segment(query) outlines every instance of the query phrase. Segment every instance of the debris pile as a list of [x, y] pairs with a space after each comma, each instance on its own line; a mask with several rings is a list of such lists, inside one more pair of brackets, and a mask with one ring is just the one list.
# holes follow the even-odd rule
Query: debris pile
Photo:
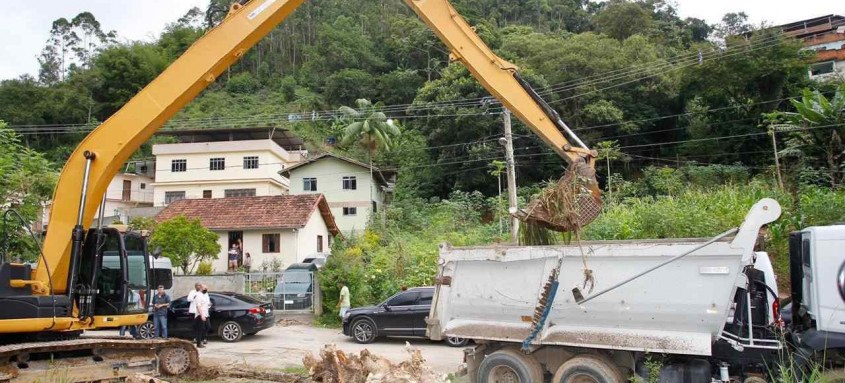
[[575, 232], [595, 219], [601, 211], [601, 204], [598, 194], [594, 171], [584, 164], [580, 166], [574, 166], [566, 172], [562, 178], [542, 191], [538, 198], [530, 203], [525, 210], [517, 213], [517, 217], [529, 224], [537, 225], [552, 230], [562, 232]]
[[436, 383], [445, 382], [443, 378], [439, 377], [426, 365], [419, 349], [412, 347], [406, 343], [406, 350], [410, 355], [410, 360], [395, 364], [381, 357], [374, 355], [367, 350], [363, 350], [357, 355], [352, 354], [348, 355], [331, 344], [323, 347], [318, 358], [311, 353], [303, 358], [303, 363], [309, 370], [309, 376], [313, 381], [328, 383]]

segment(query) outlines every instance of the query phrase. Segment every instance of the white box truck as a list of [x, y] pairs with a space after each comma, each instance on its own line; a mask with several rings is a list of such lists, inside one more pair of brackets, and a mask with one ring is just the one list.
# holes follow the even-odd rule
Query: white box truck
[[[794, 311], [787, 326], [779, 315], [779, 303], [773, 270], [766, 253], [753, 251], [761, 228], [780, 217], [780, 206], [773, 199], [763, 199], [753, 206], [740, 227], [711, 240], [691, 239], [582, 242], [565, 246], [496, 246], [453, 248], [442, 244], [435, 296], [427, 322], [428, 337], [437, 340], [450, 336], [474, 339], [475, 346], [465, 350], [465, 363], [472, 382], [544, 382], [564, 383], [587, 382], [609, 383], [626, 382], [635, 375], [660, 382], [766, 381], [785, 359], [804, 361], [823, 356], [830, 363], [838, 362], [845, 347], [845, 294], [840, 293], [845, 282], [842, 266], [845, 261], [845, 226], [811, 227], [792, 235], [790, 253]], [[592, 272], [592, 287], [585, 283], [585, 267]]]

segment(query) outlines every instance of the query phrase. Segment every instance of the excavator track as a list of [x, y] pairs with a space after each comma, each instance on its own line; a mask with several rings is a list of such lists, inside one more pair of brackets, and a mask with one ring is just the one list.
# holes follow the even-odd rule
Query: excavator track
[[175, 339], [160, 339], [138, 340], [115, 337], [87, 337], [78, 339], [48, 342], [23, 343], [0, 346], [0, 382], [35, 382], [56, 381], [67, 382], [120, 381], [136, 373], [155, 375], [162, 373], [168, 375], [180, 375], [195, 369], [199, 363], [197, 350], [190, 341]]

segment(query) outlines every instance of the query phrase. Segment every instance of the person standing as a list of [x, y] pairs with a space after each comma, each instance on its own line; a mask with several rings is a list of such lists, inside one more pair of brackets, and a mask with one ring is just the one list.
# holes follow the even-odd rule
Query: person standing
[[244, 270], [247, 274], [250, 272], [252, 260], [249, 252], [246, 252], [244, 256], [243, 264]]
[[189, 303], [190, 301], [189, 310], [189, 314], [195, 314], [197, 313], [196, 308], [196, 304], [195, 299], [198, 294], [200, 294], [203, 286], [201, 283], [197, 282], [195, 284], [195, 290], [192, 291], [188, 294], [187, 299]]
[[204, 348], [205, 340], [208, 331], [209, 319], [210, 299], [207, 292], [207, 289], [203, 286], [202, 291], [194, 297], [194, 302], [196, 302], [196, 308], [197, 312], [194, 318], [194, 326], [196, 343], [198, 348]]
[[[132, 309], [136, 308], [140, 301], [140, 294], [134, 290], [129, 289], [128, 302], [128, 308]], [[137, 326], [120, 326], [119, 331], [119, 336], [124, 337], [127, 329], [128, 329], [131, 336], [135, 339], [140, 339], [140, 338]]]
[[155, 337], [168, 338], [167, 317], [168, 309], [170, 305], [171, 299], [166, 293], [163, 285], [158, 286], [157, 294], [153, 296], [152, 301], [154, 309], [154, 317], [153, 315], [155, 331]]
[[340, 292], [339, 299], [337, 306], [339, 309], [340, 316], [342, 319], [351, 306], [351, 299], [349, 290], [347, 286], [342, 282], [338, 282], [337, 286], [340, 288]]
[[237, 244], [232, 244], [232, 246], [228, 253], [228, 272], [233, 272], [237, 270], [238, 264], [239, 252]]

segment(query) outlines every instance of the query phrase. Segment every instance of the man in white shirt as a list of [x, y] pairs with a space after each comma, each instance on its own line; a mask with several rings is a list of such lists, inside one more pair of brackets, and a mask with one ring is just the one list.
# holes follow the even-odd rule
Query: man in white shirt
[[192, 291], [188, 294], [187, 299], [189, 303], [190, 301], [189, 312], [191, 314], [196, 314], [196, 306], [194, 300], [194, 299], [201, 291], [203, 286], [201, 283], [197, 282], [195, 285], [195, 290]]
[[194, 324], [195, 336], [198, 348], [203, 348], [208, 329], [209, 311], [211, 304], [207, 289], [204, 285], [200, 285], [202, 290], [195, 295], [192, 302], [195, 306], [196, 311], [194, 314]]

